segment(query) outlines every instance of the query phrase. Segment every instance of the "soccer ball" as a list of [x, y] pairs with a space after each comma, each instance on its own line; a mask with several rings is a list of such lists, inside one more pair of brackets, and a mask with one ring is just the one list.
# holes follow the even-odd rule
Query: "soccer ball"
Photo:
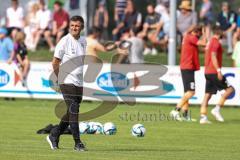
[[87, 131], [88, 134], [95, 134], [97, 128], [95, 126], [94, 128], [95, 122], [90, 122], [88, 123], [89, 127]]
[[146, 131], [145, 127], [141, 124], [135, 124], [132, 128], [132, 135], [136, 137], [144, 137], [146, 132]]
[[95, 122], [92, 127], [95, 132], [95, 134], [103, 134], [103, 125], [101, 123], [97, 122]]
[[83, 134], [87, 133], [87, 132], [89, 128], [89, 124], [86, 122], [80, 122], [79, 124], [79, 128], [80, 134]]
[[116, 126], [111, 122], [107, 122], [109, 123], [105, 123], [103, 129], [105, 135], [112, 135], [116, 134], [117, 130]]

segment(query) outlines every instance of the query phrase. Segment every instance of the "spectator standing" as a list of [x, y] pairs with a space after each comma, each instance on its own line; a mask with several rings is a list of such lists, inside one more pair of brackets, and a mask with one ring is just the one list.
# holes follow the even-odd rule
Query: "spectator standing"
[[107, 40], [108, 38], [108, 32], [107, 28], [108, 30], [109, 18], [108, 11], [106, 10], [104, 1], [101, 1], [99, 4], [95, 14], [94, 21], [94, 26], [100, 28], [102, 32], [101, 37], [102, 40]]
[[7, 8], [6, 13], [6, 26], [8, 30], [9, 36], [10, 34], [13, 39], [15, 33], [16, 33], [17, 30], [22, 30], [24, 26], [24, 13], [23, 9], [19, 4], [18, 0], [11, 0], [11, 7]]
[[39, 9], [37, 13], [37, 17], [39, 21], [39, 29], [37, 33], [37, 38], [36, 43], [38, 44], [41, 37], [41, 36], [45, 36], [44, 37], [47, 43], [50, 48], [50, 51], [53, 52], [55, 48], [55, 46], [53, 44], [51, 37], [52, 20], [52, 18], [51, 11], [46, 7], [45, 2], [44, 0], [39, 0]]
[[196, 12], [192, 11], [192, 9], [191, 2], [186, 0], [183, 0], [180, 5], [179, 7], [180, 11], [180, 13], [177, 20], [177, 27], [179, 34], [180, 32], [181, 38], [186, 34], [186, 33], [197, 25], [197, 16]]
[[8, 32], [6, 28], [0, 28], [0, 61], [3, 62], [12, 63], [14, 56], [13, 47], [14, 49], [13, 41], [7, 36], [7, 32]]
[[69, 15], [62, 7], [63, 3], [59, 1], [55, 1], [54, 5], [53, 22], [53, 28], [52, 33], [54, 37], [55, 35], [56, 39], [56, 43], [58, 43], [62, 37], [63, 36], [67, 34], [68, 32], [69, 19]]
[[230, 10], [229, 3], [227, 2], [223, 2], [222, 5], [222, 10], [219, 14], [217, 20], [217, 25], [223, 30], [225, 35], [226, 35], [227, 39], [227, 44], [228, 48], [227, 51], [228, 55], [231, 55], [233, 51], [233, 34], [236, 29], [237, 24], [237, 14], [233, 11]]

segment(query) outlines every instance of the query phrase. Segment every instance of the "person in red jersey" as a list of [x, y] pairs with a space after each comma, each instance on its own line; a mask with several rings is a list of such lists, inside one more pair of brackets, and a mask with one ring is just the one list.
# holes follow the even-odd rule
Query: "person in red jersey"
[[[195, 71], [196, 71], [200, 69], [199, 56], [198, 47], [201, 46], [205, 46], [206, 44], [206, 38], [204, 37], [200, 38], [202, 34], [202, 27], [198, 26], [195, 26], [189, 33], [185, 35], [183, 40], [181, 53], [180, 66], [182, 77], [184, 89], [184, 95], [180, 101], [177, 105], [175, 109], [170, 112], [170, 115], [176, 120], [180, 121], [184, 120], [188, 121], [192, 121], [192, 120], [188, 112], [189, 104], [189, 99], [192, 98], [195, 93], [195, 79], [194, 75]], [[181, 118], [180, 113], [181, 109], [183, 112], [183, 118]]]
[[220, 40], [223, 36], [223, 32], [219, 27], [215, 27], [213, 31], [215, 33], [214, 34], [207, 48], [207, 50], [205, 54], [205, 69], [206, 87], [204, 99], [201, 106], [201, 113], [200, 124], [207, 124], [212, 123], [208, 120], [207, 115], [207, 109], [208, 103], [212, 95], [217, 93], [218, 90], [225, 90], [216, 106], [216, 107], [211, 110], [212, 115], [216, 118], [216, 120], [220, 122], [224, 122], [224, 120], [221, 114], [220, 113], [220, 108], [223, 107], [224, 103], [234, 90], [234, 88], [233, 87], [228, 85], [226, 78], [222, 75], [221, 71], [222, 63], [222, 59], [223, 49]]

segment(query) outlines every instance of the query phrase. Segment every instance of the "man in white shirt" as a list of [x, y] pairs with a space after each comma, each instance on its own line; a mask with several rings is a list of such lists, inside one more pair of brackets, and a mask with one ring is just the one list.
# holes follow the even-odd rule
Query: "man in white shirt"
[[24, 15], [23, 8], [19, 6], [19, 4], [18, 0], [12, 0], [11, 5], [12, 6], [8, 8], [6, 12], [6, 25], [8, 29], [8, 33], [12, 35], [13, 36], [11, 33], [13, 33], [14, 30], [22, 30], [24, 25]]
[[54, 71], [57, 77], [58, 83], [63, 96], [65, 102], [67, 106], [67, 113], [62, 117], [58, 127], [52, 129], [50, 135], [46, 137], [49, 144], [52, 150], [58, 149], [58, 144], [60, 135], [63, 134], [64, 130], [70, 125], [70, 126], [75, 144], [74, 150], [79, 151], [85, 151], [85, 147], [81, 141], [80, 138], [78, 118], [79, 110], [79, 105], [82, 101], [83, 87], [83, 73], [84, 57], [86, 53], [86, 47], [87, 43], [84, 37], [80, 37], [80, 34], [84, 27], [84, 19], [80, 16], [73, 16], [70, 20], [70, 33], [63, 37], [59, 42], [56, 47], [52, 63]]
[[44, 0], [39, 0], [39, 4], [40, 8], [37, 13], [37, 18], [39, 21], [39, 30], [37, 34], [37, 45], [39, 41], [39, 40], [41, 37], [43, 35], [47, 42], [50, 48], [50, 51], [53, 52], [55, 48], [55, 47], [52, 41], [51, 36], [51, 26], [52, 28], [51, 24], [52, 18], [51, 11], [46, 7], [45, 2]]

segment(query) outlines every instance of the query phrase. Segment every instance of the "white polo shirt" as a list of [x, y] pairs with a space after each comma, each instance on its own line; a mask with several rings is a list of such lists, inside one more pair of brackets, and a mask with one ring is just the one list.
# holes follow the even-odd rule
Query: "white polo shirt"
[[39, 24], [41, 30], [42, 29], [50, 28], [50, 23], [52, 18], [51, 15], [51, 11], [47, 9], [43, 10], [38, 10], [36, 14], [37, 18], [39, 20]]
[[6, 17], [8, 18], [9, 22], [8, 26], [6, 27], [14, 27], [23, 28], [23, 22], [24, 14], [23, 9], [22, 7], [18, 7], [15, 11], [12, 7], [9, 7], [6, 12]]
[[54, 56], [55, 57], [61, 59], [61, 61], [58, 78], [58, 84], [72, 84], [79, 87], [83, 86], [83, 73], [84, 57], [86, 54], [86, 49], [87, 43], [85, 37], [81, 37], [77, 40], [69, 33], [60, 40], [55, 49]]

